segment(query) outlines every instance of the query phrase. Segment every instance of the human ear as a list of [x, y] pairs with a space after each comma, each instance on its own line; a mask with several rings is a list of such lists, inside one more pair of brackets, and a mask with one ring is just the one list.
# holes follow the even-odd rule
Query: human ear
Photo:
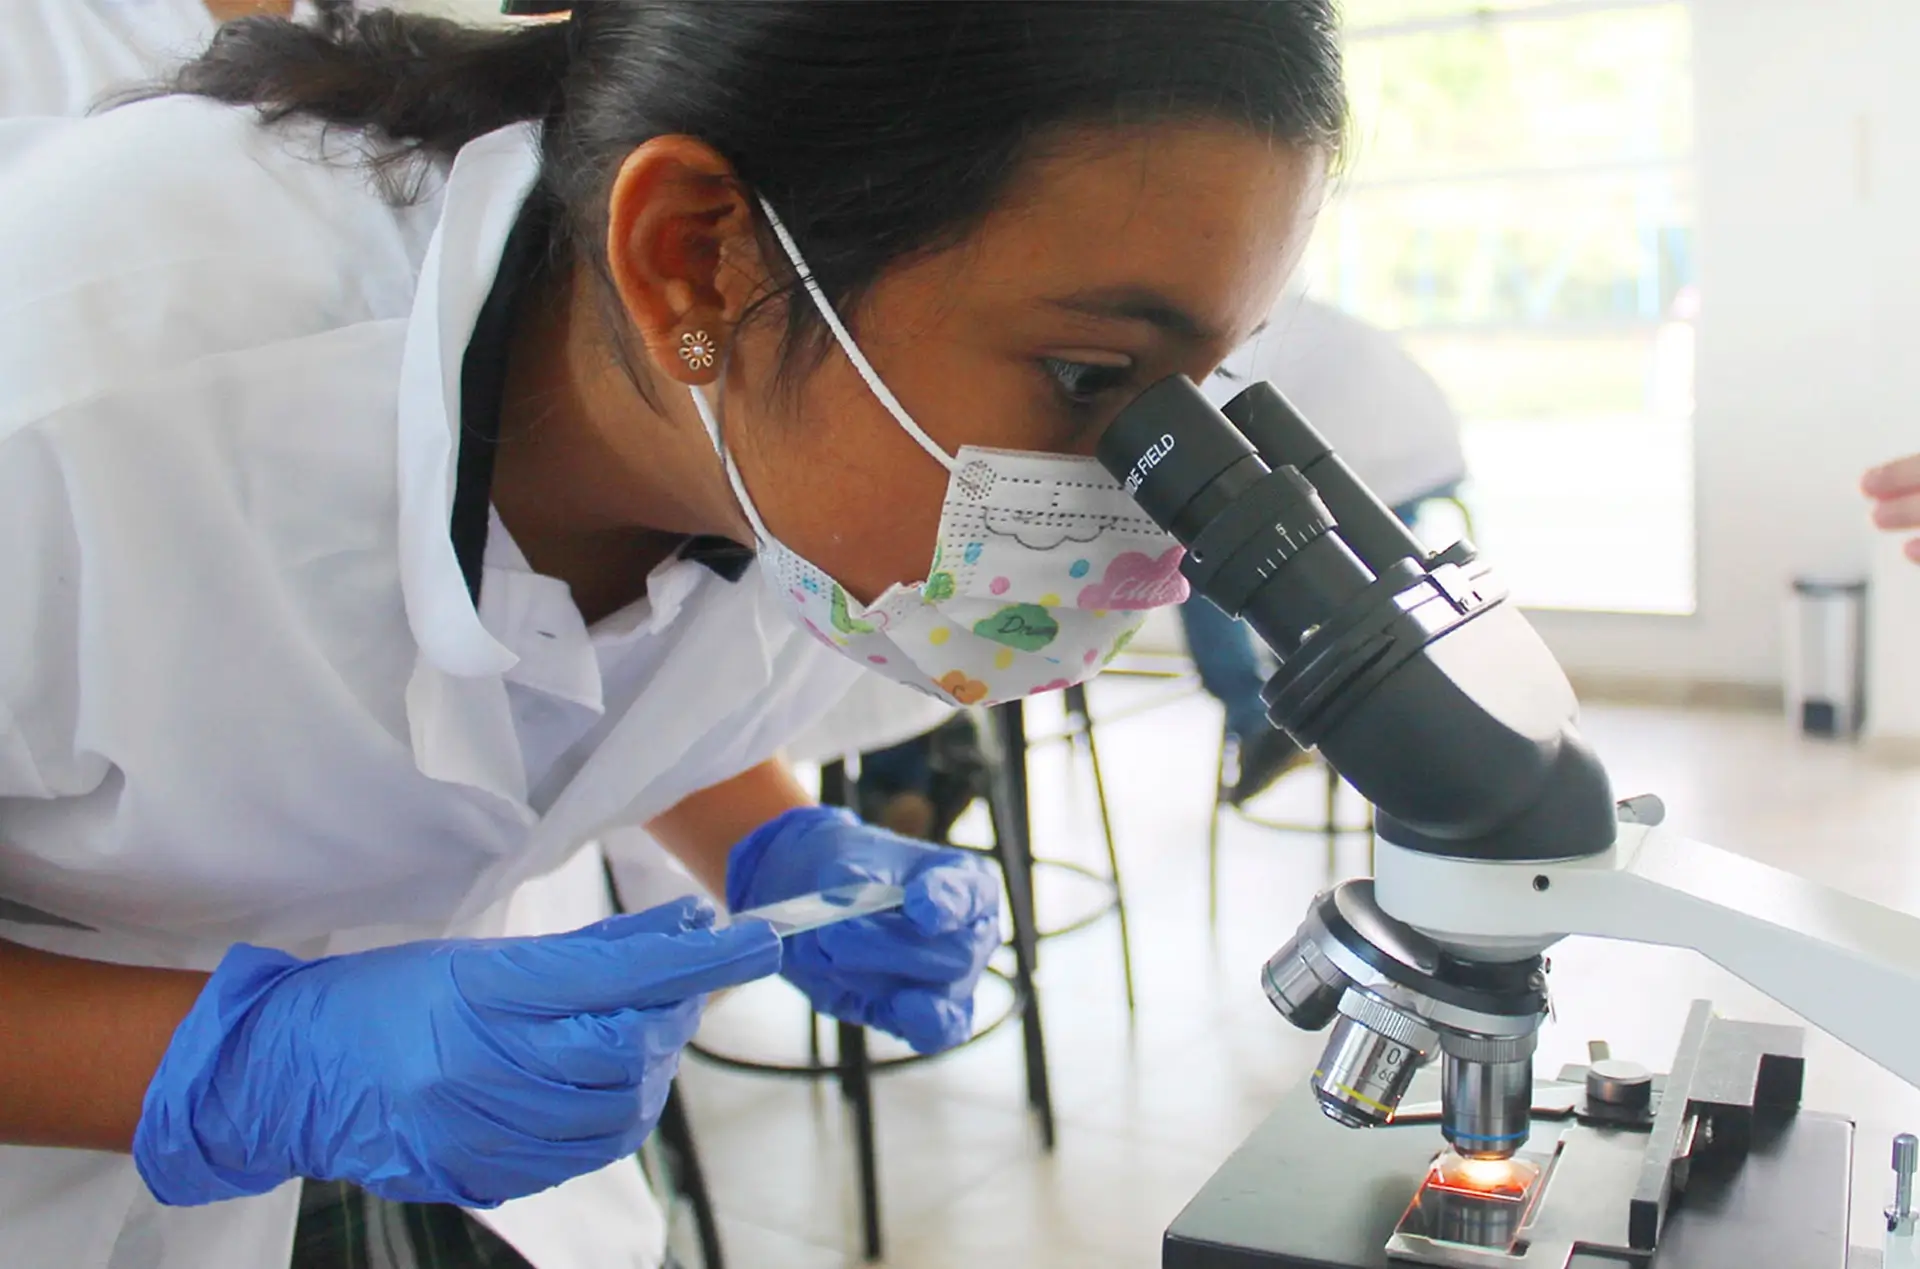
[[607, 255], [614, 290], [657, 372], [684, 385], [708, 384], [718, 380], [727, 345], [746, 305], [764, 282], [751, 205], [730, 164], [707, 144], [683, 135], [650, 139], [627, 155], [609, 189]]

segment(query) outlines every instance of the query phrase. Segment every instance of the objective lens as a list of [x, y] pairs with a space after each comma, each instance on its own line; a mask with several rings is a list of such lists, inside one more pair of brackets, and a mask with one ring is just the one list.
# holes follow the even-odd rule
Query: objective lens
[[1323, 1114], [1347, 1127], [1375, 1127], [1390, 1121], [1418, 1069], [1425, 1063], [1435, 1039], [1434, 1033], [1415, 1020], [1357, 992], [1349, 991], [1341, 1004], [1343, 1015], [1330, 1037], [1311, 1082]]
[[[1535, 1037], [1487, 1039], [1449, 1035], [1443, 1038], [1441, 1134], [1461, 1155], [1469, 1159], [1500, 1160], [1510, 1158], [1529, 1138], [1533, 1084], [1532, 1056]], [[1467, 1056], [1455, 1051], [1462, 1048], [1470, 1050]]]
[[1333, 1020], [1349, 982], [1322, 952], [1311, 930], [1301, 932], [1272, 956], [1262, 970], [1262, 985], [1271, 1003], [1292, 1024], [1305, 1031], [1317, 1031]]

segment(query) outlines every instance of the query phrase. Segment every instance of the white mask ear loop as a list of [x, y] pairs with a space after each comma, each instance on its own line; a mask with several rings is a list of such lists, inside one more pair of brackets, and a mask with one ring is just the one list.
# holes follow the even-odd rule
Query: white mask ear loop
[[717, 454], [720, 458], [737, 501], [759, 540], [764, 542], [772, 539], [747, 492], [737, 467], [722, 441], [718, 416], [699, 386], [689, 385], [690, 393]]
[[937, 461], [951, 472], [958, 462], [929, 437], [905, 410], [868, 362], [816, 280], [783, 222], [768, 202], [763, 198], [760, 203], [772, 229], [816, 307], [851, 363], [874, 395], [907, 433], [911, 436]]

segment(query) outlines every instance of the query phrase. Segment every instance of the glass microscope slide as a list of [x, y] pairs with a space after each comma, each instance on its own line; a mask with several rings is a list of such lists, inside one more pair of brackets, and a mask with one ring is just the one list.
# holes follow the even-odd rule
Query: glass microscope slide
[[845, 885], [734, 913], [732, 920], [755, 919], [767, 921], [783, 939], [843, 921], [886, 911], [900, 906], [904, 898], [904, 890], [897, 885], [869, 882]]

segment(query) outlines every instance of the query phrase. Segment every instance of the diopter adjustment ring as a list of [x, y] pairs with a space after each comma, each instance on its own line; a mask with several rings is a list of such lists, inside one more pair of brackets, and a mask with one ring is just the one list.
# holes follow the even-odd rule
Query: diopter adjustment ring
[[1317, 492], [1295, 467], [1283, 466], [1268, 473], [1232, 503], [1189, 542], [1180, 569], [1195, 590], [1203, 594], [1230, 616], [1240, 615], [1251, 595], [1285, 564], [1319, 538], [1337, 529], [1337, 521]]

